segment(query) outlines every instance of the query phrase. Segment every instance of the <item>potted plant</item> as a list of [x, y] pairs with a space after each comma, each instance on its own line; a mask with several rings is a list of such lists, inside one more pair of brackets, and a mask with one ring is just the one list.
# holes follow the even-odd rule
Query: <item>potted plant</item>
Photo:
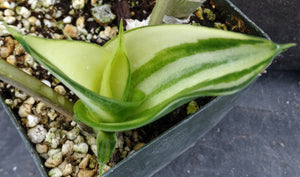
[[[172, 97], [163, 97], [163, 91], [172, 92], [172, 90], [157, 90], [158, 94], [162, 93], [160, 96], [160, 100], [168, 101], [160, 107], [160, 102], [155, 103], [145, 101], [144, 98], [151, 98], [150, 94], [147, 95], [147, 89], [155, 83], [159, 83], [160, 78], [153, 76], [154, 80], [147, 81], [143, 83], [144, 80], [151, 79], [152, 75], [142, 78], [143, 74], [149, 72], [154, 68], [156, 60], [152, 60], [149, 66], [145, 66], [136, 69], [138, 74], [134, 73], [130, 79], [130, 69], [129, 64], [134, 63], [133, 54], [139, 51], [131, 51], [127, 46], [134, 48], [139, 47], [131, 41], [130, 35], [133, 36], [139, 35], [144, 36], [142, 42], [149, 40], [150, 43], [152, 39], [147, 39], [147, 35], [155, 33], [170, 32], [170, 36], [165, 39], [169, 39], [175, 36], [172, 31], [176, 32], [186, 30], [192, 33], [193, 38], [198, 34], [192, 32], [195, 28], [174, 26], [146, 28], [136, 30], [126, 33], [123, 38], [122, 29], [121, 24], [119, 37], [105, 45], [103, 50], [102, 48], [92, 49], [94, 46], [81, 43], [64, 41], [60, 44], [57, 42], [47, 44], [46, 40], [28, 36], [25, 37], [11, 29], [7, 27], [16, 39], [23, 44], [24, 48], [40, 62], [57, 77], [74, 92], [79, 96], [82, 101], [78, 101], [74, 108], [76, 117], [86, 124], [99, 130], [97, 141], [98, 151], [98, 159], [100, 163], [105, 163], [112, 153], [115, 145], [115, 140], [114, 133], [106, 133], [109, 132], [121, 131], [141, 126], [156, 119], [170, 110], [164, 111], [166, 106], [173, 108], [179, 104], [175, 100], [186, 101], [195, 96], [192, 92], [184, 92], [180, 97], [176, 97], [176, 91]], [[168, 147], [168, 152], [176, 153], [184, 149], [195, 140], [198, 135], [196, 132], [202, 134], [215, 124], [230, 107], [227, 103], [234, 100], [235, 96], [225, 97], [218, 97], [196, 114], [180, 124], [181, 129], [175, 128], [170, 130], [159, 138], [160, 140], [154, 141], [135, 154], [129, 157], [127, 162], [135, 158], [143, 158], [151, 153], [144, 152], [163, 153], [154, 149], [156, 143]], [[100, 90], [100, 97], [89, 91], [94, 89], [94, 82], [88, 83], [87, 77], [92, 76], [90, 72], [85, 76], [82, 71], [81, 76], [73, 74], [69, 66], [60, 63], [63, 57], [75, 57], [72, 55], [68, 56], [70, 52], [61, 56], [60, 55], [52, 57], [53, 52], [47, 53], [44, 46], [49, 47], [56, 48], [56, 51], [60, 50], [59, 46], [68, 51], [68, 44], [72, 44], [69, 49], [82, 48], [91, 49], [92, 53], [101, 54], [108, 63], [100, 66], [109, 66], [103, 69], [103, 77]], [[205, 95], [211, 95], [213, 96], [235, 91], [236, 85], [242, 85], [238, 87], [240, 89], [257, 75], [270, 61], [270, 57], [292, 45], [282, 45], [281, 50], [279, 45], [272, 44], [264, 40], [237, 35], [230, 33], [209, 30], [206, 34], [212, 33], [216, 36], [231, 35], [236, 39], [247, 39], [245, 44], [238, 43], [234, 40], [230, 39], [226, 45], [234, 46], [245, 45], [250, 45], [254, 43], [263, 43], [260, 47], [269, 46], [263, 49], [271, 51], [257, 65], [253, 65], [255, 72], [250, 71], [245, 73], [238, 70], [232, 70], [227, 72], [236, 74], [223, 78], [228, 79], [227, 83], [236, 83], [227, 87], [220, 86], [221, 91], [213, 89], [206, 90], [205, 88], [210, 86], [203, 82], [197, 83], [205, 86], [197, 88], [205, 90], [195, 95]], [[199, 37], [199, 43], [204, 42], [204, 46], [208, 46], [208, 51], [214, 51], [226, 46], [218, 45], [220, 41], [226, 41], [226, 38], [221, 37], [208, 42]], [[139, 171], [135, 171], [136, 175], [148, 175], [150, 171], [169, 160], [167, 157], [165, 162], [160, 159], [158, 163], [147, 166], [147, 170]], [[181, 146], [179, 148], [173, 145], [171, 146], [179, 149], [170, 152], [170, 143], [160, 144], [166, 140], [175, 141], [180, 142]], [[133, 110], [139, 110], [134, 114], [135, 118], [131, 122], [126, 121], [114, 120], [114, 118], [127, 117], [132, 115]], [[125, 167], [125, 161], [119, 164], [115, 169], [106, 174], [111, 175]], [[166, 78], [171, 77], [175, 73], [167, 73], [172, 70], [162, 70], [160, 75], [166, 73]], [[186, 137], [182, 138], [187, 130], [196, 137], [187, 139]], [[111, 83], [111, 77], [117, 78], [121, 78], [121, 83]], [[129, 81], [132, 81], [134, 86], [142, 83], [140, 87], [130, 86], [134, 88], [129, 92]], [[173, 51], [167, 51], [168, 54], [182, 50], [182, 45], [179, 49], [175, 47]], [[115, 54], [112, 57], [106, 56], [105, 50]], [[153, 103], [153, 107], [157, 106], [160, 108], [152, 110], [148, 105]], [[99, 122], [94, 120], [96, 116], [104, 119]], [[120, 103], [106, 98], [121, 99]], [[228, 5], [228, 2], [220, 2], [219, 6]], [[219, 80], [219, 75], [211, 77], [211, 79]], [[145, 115], [141, 114], [144, 110], [150, 109]], [[190, 125], [199, 125], [196, 129], [191, 128]], [[96, 63], [89, 65], [85, 67], [94, 67]], [[157, 56], [164, 59], [163, 53]], [[140, 163], [140, 160], [135, 159], [134, 163]], [[103, 108], [100, 112], [95, 106]], [[274, 50], [274, 46], [278, 46], [279, 50]], [[139, 157], [138, 154], [143, 152], [144, 155]], [[210, 63], [202, 63], [201, 67]], [[246, 81], [242, 79], [242, 75], [246, 77]], [[189, 49], [183, 47], [183, 52]], [[88, 87], [89, 90], [85, 89], [82, 85]], [[259, 29], [252, 25], [252, 29]], [[223, 52], [217, 59], [224, 55]], [[215, 85], [221, 84], [214, 81]], [[238, 59], [243, 58], [241, 54]], [[203, 28], [202, 33], [207, 29]], [[172, 44], [171, 41], [165, 44]], [[135, 90], [142, 89], [142, 92]], [[183, 42], [178, 42], [175, 46]], [[122, 74], [117, 72], [122, 70]], [[111, 111], [111, 107], [116, 107]], [[164, 149], [161, 145], [159, 149]], [[156, 156], [162, 158], [157, 153]], [[129, 175], [134, 175], [131, 171]], [[217, 63], [222, 61], [215, 60]], [[216, 107], [220, 110], [215, 111]], [[189, 48], [194, 47], [191, 44]], [[183, 55], [184, 58], [189, 55]], [[145, 104], [142, 108], [139, 106]], [[147, 118], [142, 120], [143, 116]], [[78, 83], [73, 82], [74, 79]], [[92, 97], [97, 98], [96, 101]], [[64, 102], [61, 106], [65, 106]], [[76, 65], [71, 66], [76, 68]], [[126, 101], [130, 102], [127, 105]], [[168, 62], [168, 55], [166, 59]], [[103, 110], [105, 115], [103, 117]], [[109, 118], [113, 113], [114, 115]], [[215, 44], [210, 46], [209, 44]], [[215, 46], [218, 46], [216, 50]], [[181, 66], [184, 67], [181, 62]], [[201, 116], [200, 118], [195, 118]]]

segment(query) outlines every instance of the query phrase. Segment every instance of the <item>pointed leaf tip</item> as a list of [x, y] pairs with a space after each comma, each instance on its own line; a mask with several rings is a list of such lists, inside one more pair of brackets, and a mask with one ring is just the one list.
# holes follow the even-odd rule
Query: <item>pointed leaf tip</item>
[[280, 44], [278, 45], [281, 52], [282, 52], [288, 49], [297, 45], [296, 43], [289, 43], [285, 44]]

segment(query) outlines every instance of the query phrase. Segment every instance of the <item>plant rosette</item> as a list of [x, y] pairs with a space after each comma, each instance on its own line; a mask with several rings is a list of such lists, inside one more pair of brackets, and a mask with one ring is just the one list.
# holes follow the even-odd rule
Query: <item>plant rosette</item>
[[[23, 34], [6, 25], [7, 29], [32, 57], [41, 64], [74, 93], [79, 97], [73, 108], [74, 120], [81, 122], [93, 128], [97, 135], [96, 146], [98, 150], [95, 150], [99, 164], [99, 171], [102, 171], [104, 166], [108, 162], [116, 147], [116, 132], [131, 130], [148, 124], [160, 118], [181, 105], [201, 96], [216, 96], [232, 94], [246, 87], [269, 65], [274, 57], [295, 44], [277, 44], [265, 39], [245, 35], [211, 28], [187, 25], [159, 25], [136, 28], [123, 33], [123, 24], [121, 20], [118, 36], [106, 43], [103, 47], [90, 43], [71, 40], [53, 40]], [[150, 19], [150, 24], [161, 23], [163, 17], [159, 17], [160, 20]], [[62, 155], [54, 152], [49, 154], [53, 159]], [[158, 1], [156, 8], [163, 2], [169, 1]], [[52, 129], [52, 135], [56, 136], [56, 130]], [[168, 11], [164, 13], [173, 15], [173, 12]], [[77, 148], [85, 149], [78, 144]], [[154, 12], [161, 12], [155, 8]]]

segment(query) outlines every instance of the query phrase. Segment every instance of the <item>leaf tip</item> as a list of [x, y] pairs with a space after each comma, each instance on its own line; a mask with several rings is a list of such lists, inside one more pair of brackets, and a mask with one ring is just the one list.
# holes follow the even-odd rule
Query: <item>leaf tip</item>
[[281, 52], [282, 52], [288, 49], [297, 45], [296, 43], [288, 43], [286, 44], [278, 44], [278, 48], [280, 51]]

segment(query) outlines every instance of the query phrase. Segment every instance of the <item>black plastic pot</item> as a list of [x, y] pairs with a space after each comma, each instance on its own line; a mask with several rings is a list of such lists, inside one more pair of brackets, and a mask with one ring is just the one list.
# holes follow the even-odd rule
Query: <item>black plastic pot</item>
[[[200, 138], [220, 121], [234, 105], [235, 101], [241, 92], [231, 95], [218, 97], [206, 105], [200, 110], [165, 132], [157, 138], [129, 157], [121, 162], [104, 174], [104, 177], [114, 177], [121, 176], [140, 177], [151, 176], [191, 146]], [[245, 26], [249, 31], [249, 34], [266, 38], [270, 38], [266, 34], [249, 19], [235, 6], [228, 0], [214, 0], [217, 8], [224, 12], [224, 15], [232, 15], [238, 17], [244, 22]], [[24, 128], [18, 123], [18, 115], [14, 114], [10, 108], [5, 104], [1, 97], [1, 102], [4, 108], [7, 112], [18, 131], [24, 142], [35, 162], [38, 169], [43, 177], [48, 177], [47, 170], [46, 170], [38, 154], [35, 150], [35, 148], [26, 135]]]

